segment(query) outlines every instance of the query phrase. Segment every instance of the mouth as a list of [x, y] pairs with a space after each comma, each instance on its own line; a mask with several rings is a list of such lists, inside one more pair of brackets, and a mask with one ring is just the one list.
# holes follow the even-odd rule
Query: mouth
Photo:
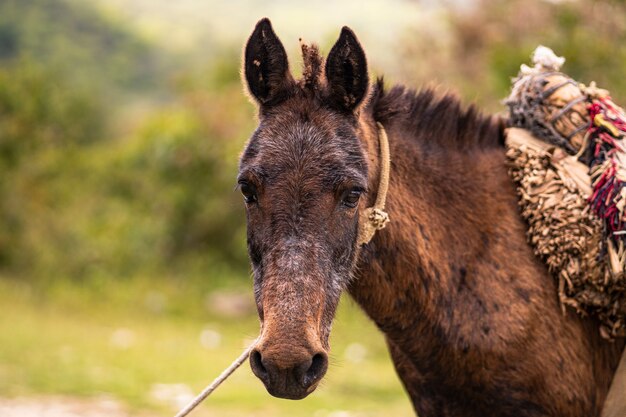
[[267, 386], [266, 384], [266, 389], [269, 394], [277, 398], [293, 400], [300, 400], [305, 398], [313, 392], [314, 392], [318, 385], [317, 383], [307, 388], [299, 387], [281, 387]]

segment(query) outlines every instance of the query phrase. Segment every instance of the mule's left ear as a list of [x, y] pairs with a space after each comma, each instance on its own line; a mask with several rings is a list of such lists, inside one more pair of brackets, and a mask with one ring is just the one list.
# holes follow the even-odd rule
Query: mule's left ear
[[327, 58], [325, 70], [330, 90], [330, 99], [334, 107], [346, 111], [353, 111], [361, 102], [367, 93], [369, 80], [367, 69], [367, 63], [364, 51], [352, 30], [347, 27], [343, 27], [339, 39], [332, 48]]

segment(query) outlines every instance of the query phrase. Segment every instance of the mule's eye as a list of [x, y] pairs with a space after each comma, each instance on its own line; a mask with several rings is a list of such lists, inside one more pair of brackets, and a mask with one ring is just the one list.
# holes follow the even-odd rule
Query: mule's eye
[[359, 200], [362, 193], [362, 189], [352, 189], [347, 191], [344, 195], [342, 200], [342, 204], [346, 206], [346, 207], [353, 208], [357, 205]]
[[255, 203], [257, 200], [257, 191], [255, 186], [247, 182], [240, 182], [240, 190], [243, 196], [246, 203], [249, 204]]

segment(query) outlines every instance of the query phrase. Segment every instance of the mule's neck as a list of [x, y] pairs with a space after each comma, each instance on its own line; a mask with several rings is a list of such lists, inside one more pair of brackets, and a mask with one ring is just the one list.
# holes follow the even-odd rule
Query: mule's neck
[[[548, 415], [544, 410], [555, 409], [551, 415], [597, 415], [624, 342], [611, 345], [601, 339], [593, 321], [582, 321], [571, 312], [564, 316], [558, 304], [557, 290], [544, 265], [535, 257], [525, 239], [526, 228], [518, 212], [515, 189], [506, 172], [504, 148], [496, 146], [452, 147], [426, 141], [432, 134], [408, 129], [401, 123], [385, 123], [390, 145], [391, 168], [386, 210], [391, 222], [362, 248], [356, 274], [347, 290], [384, 333], [399, 374], [419, 415], [510, 415], [526, 409], [526, 415]], [[555, 398], [578, 398], [579, 402], [555, 402]], [[377, 165], [375, 161], [371, 173], [375, 185]], [[376, 152], [373, 142], [366, 147]], [[486, 140], [481, 143], [494, 143], [498, 140]]]
[[[358, 273], [349, 290], [351, 294], [378, 326], [392, 337], [401, 337], [410, 328], [413, 334], [427, 322], [442, 323], [441, 312], [452, 311], [460, 288], [480, 274], [493, 273], [500, 269], [505, 261], [504, 251], [525, 248], [524, 231], [518, 215], [514, 190], [508, 178], [504, 164], [504, 150], [500, 147], [460, 147], [426, 142], [418, 133], [412, 132], [400, 123], [388, 123], [384, 126], [388, 133], [391, 155], [391, 167], [387, 209], [391, 220], [386, 228], [376, 233], [372, 241], [361, 250]], [[375, 123], [364, 123], [370, 164], [370, 186], [375, 192], [379, 174], [379, 154]], [[424, 329], [424, 333], [432, 333], [432, 328]], [[373, 191], [369, 197], [372, 201], [376, 197]]]

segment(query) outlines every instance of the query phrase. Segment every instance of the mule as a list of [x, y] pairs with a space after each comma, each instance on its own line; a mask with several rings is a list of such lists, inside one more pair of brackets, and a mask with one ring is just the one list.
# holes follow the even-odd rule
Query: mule
[[[561, 309], [553, 279], [525, 241], [525, 226], [518, 212], [516, 192], [505, 167], [504, 130], [506, 122], [495, 116], [484, 116], [472, 106], [466, 108], [451, 94], [439, 96], [430, 90], [416, 92], [398, 84], [387, 91], [381, 78], [370, 85], [365, 54], [354, 33], [345, 26], [324, 62], [315, 46], [303, 46], [304, 68], [301, 80], [291, 75], [286, 52], [267, 18], [258, 22], [244, 49], [243, 78], [249, 94], [258, 106], [259, 124], [242, 153], [238, 180], [246, 205], [248, 251], [254, 278], [254, 293], [261, 325], [259, 342], [250, 356], [251, 369], [273, 396], [299, 400], [314, 391], [328, 368], [329, 334], [341, 292], [347, 291], [383, 333], [397, 372], [419, 416], [598, 416], [624, 343], [603, 341], [594, 321]], [[387, 207], [391, 222], [368, 243], [358, 246], [359, 212], [375, 202], [380, 172], [378, 121], [386, 131], [392, 156]]]

